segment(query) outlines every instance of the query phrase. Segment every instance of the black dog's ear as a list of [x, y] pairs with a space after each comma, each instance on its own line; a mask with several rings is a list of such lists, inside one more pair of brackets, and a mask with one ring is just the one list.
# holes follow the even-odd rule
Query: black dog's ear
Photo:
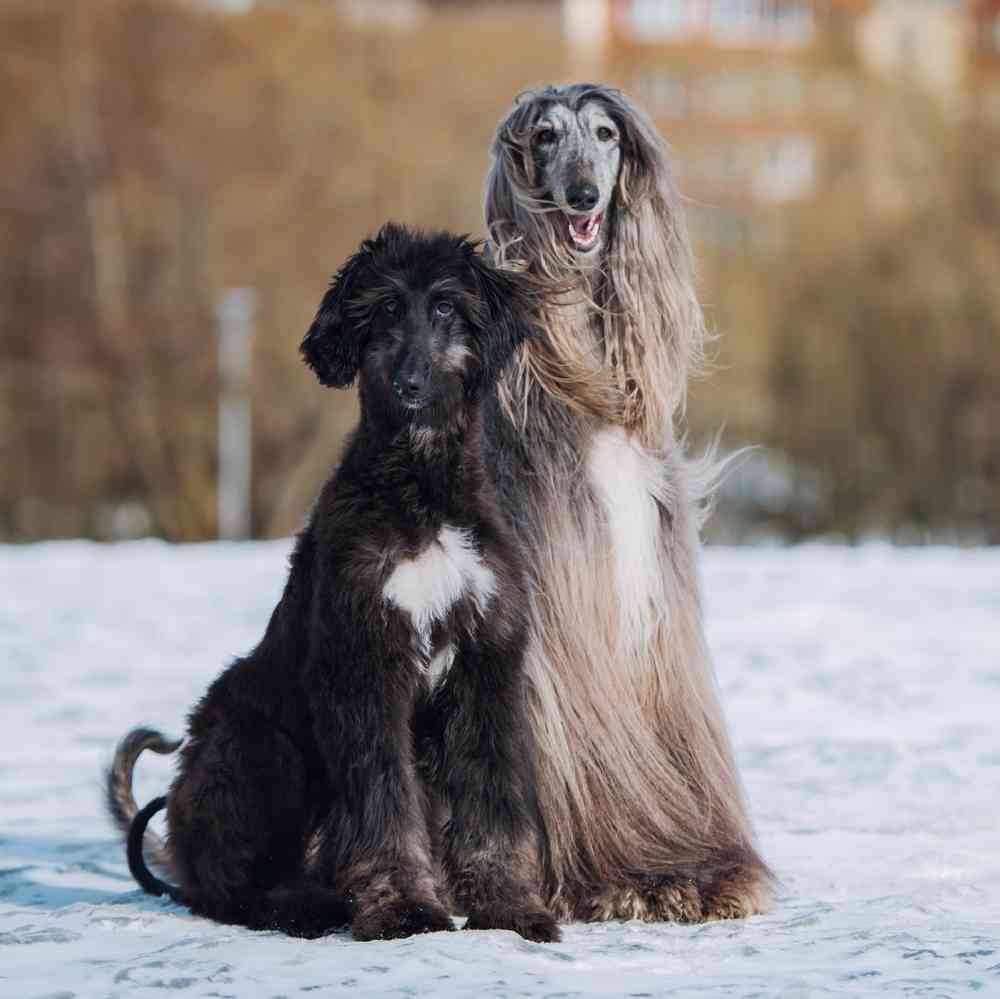
[[521, 344], [533, 334], [533, 300], [524, 276], [496, 268], [477, 251], [469, 250], [469, 259], [475, 278], [482, 309], [479, 332], [476, 339], [479, 358], [479, 371], [472, 388], [479, 391], [492, 387], [513, 358]]
[[358, 252], [349, 258], [337, 273], [322, 300], [316, 315], [300, 346], [300, 350], [306, 362], [324, 386], [345, 387], [355, 379], [359, 371], [361, 352], [365, 328], [346, 314], [347, 305], [355, 293], [359, 278], [371, 254], [370, 245], [366, 242]]

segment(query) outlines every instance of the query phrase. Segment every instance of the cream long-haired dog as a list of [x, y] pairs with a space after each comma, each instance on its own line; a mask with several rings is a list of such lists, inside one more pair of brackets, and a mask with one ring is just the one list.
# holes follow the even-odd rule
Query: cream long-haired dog
[[502, 499], [532, 572], [531, 635], [527, 664], [532, 693], [532, 721], [540, 752], [538, 797], [544, 826], [547, 900], [560, 919], [702, 920], [745, 916], [767, 908], [772, 876], [757, 852], [704, 640], [700, 602], [698, 533], [713, 463], [688, 461], [674, 423], [683, 410], [687, 377], [701, 359], [706, 330], [694, 289], [689, 235], [663, 143], [649, 119], [619, 92], [597, 84], [541, 88], [521, 95], [497, 130], [484, 205], [494, 255], [502, 264], [530, 272], [550, 292], [541, 323], [546, 335], [527, 344], [497, 393], [491, 414], [492, 462]]

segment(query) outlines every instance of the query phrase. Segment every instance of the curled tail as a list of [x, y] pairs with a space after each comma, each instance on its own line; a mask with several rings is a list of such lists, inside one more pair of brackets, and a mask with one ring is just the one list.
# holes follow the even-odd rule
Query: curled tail
[[164, 795], [153, 800], [136, 813], [128, 833], [127, 844], [127, 856], [129, 868], [134, 878], [145, 892], [157, 896], [167, 895], [176, 903], [184, 905], [188, 904], [180, 889], [163, 881], [154, 875], [147, 866], [143, 854], [144, 840], [148, 823], [153, 815], [165, 807], [167, 800]]
[[[154, 729], [138, 728], [130, 732], [120, 741], [107, 774], [106, 785], [106, 802], [110, 815], [124, 837], [130, 839], [139, 810], [132, 791], [133, 772], [139, 755], [148, 748], [161, 755], [171, 754], [179, 748], [181, 741], [170, 741]], [[166, 872], [172, 871], [171, 859], [168, 848], [161, 838], [152, 832], [147, 832], [142, 852], [154, 866]], [[146, 816], [144, 827], [155, 809]]]

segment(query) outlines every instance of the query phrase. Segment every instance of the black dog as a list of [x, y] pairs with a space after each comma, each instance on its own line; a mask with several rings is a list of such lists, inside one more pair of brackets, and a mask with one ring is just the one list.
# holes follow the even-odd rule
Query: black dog
[[[467, 240], [448, 234], [419, 236], [391, 223], [346, 263], [333, 282], [301, 347], [322, 384], [345, 387], [359, 375], [362, 416], [337, 472], [326, 485], [294, 550], [287, 583], [260, 645], [221, 674], [192, 713], [179, 774], [169, 792], [137, 813], [131, 790], [132, 767], [141, 749], [173, 750], [157, 733], [139, 729], [123, 740], [109, 774], [108, 799], [113, 816], [128, 834], [130, 868], [140, 885], [216, 920], [313, 937], [350, 921], [356, 939], [389, 938], [452, 928], [445, 904], [456, 903], [468, 916], [468, 928], [509, 928], [532, 940], [556, 941], [559, 929], [541, 901], [533, 770], [522, 667], [525, 631], [525, 581], [482, 465], [480, 400], [528, 332], [529, 295], [516, 276], [494, 270]], [[166, 804], [170, 847], [162, 852], [180, 885], [174, 888], [152, 875], [143, 860], [143, 841], [158, 843], [145, 825]]]

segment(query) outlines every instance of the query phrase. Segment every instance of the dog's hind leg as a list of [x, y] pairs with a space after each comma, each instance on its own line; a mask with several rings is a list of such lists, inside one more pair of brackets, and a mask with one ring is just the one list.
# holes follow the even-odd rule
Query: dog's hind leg
[[182, 893], [194, 912], [220, 922], [280, 931], [294, 936], [315, 937], [344, 925], [350, 917], [342, 898], [332, 891], [305, 883], [304, 858], [311, 827], [313, 787], [303, 754], [284, 734], [258, 717], [233, 712], [233, 717], [217, 718], [211, 728], [191, 740], [184, 750], [184, 767], [168, 798], [168, 822], [172, 852], [181, 874]]
[[[349, 908], [340, 897], [321, 887], [301, 882], [270, 889], [258, 896], [252, 889], [236, 902], [231, 898], [217, 908], [202, 895], [197, 904], [205, 914], [211, 914], [224, 921], [245, 923], [250, 928], [279, 930], [291, 936], [310, 938], [323, 935], [333, 927], [348, 922], [351, 915]], [[151, 802], [138, 812], [129, 834], [128, 849], [130, 869], [143, 889], [154, 895], [166, 895], [179, 904], [188, 904], [188, 900], [178, 888], [163, 882], [150, 873], [142, 856], [143, 838], [149, 818], [165, 805], [167, 798], [161, 797]]]

